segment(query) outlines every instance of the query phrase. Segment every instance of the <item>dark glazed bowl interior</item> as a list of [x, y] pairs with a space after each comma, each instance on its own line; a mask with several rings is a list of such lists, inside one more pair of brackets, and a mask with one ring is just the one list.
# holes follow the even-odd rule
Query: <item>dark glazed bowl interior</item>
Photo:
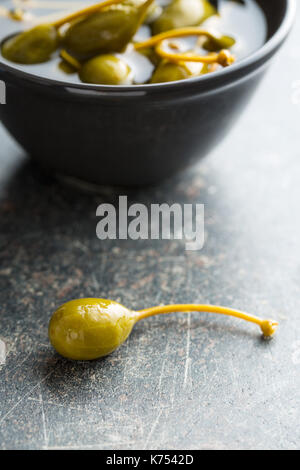
[[80, 179], [90, 183], [135, 186], [156, 183], [183, 169], [208, 153], [227, 133], [247, 103], [271, 58], [283, 43], [291, 27], [295, 10], [295, 0], [258, 0], [265, 14], [268, 26], [268, 38], [264, 46], [246, 58], [217, 73], [178, 82], [129, 86], [117, 86], [89, 85], [55, 81], [24, 72], [0, 59], [0, 79], [5, 81], [7, 89], [7, 104], [0, 107], [0, 117], [4, 125], [29, 154], [44, 168], [52, 172]]

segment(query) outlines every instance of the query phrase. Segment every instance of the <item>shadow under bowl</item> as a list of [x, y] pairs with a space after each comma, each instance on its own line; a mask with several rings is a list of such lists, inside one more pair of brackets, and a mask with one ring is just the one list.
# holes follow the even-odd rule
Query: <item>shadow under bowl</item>
[[24, 149], [46, 170], [90, 183], [105, 185], [136, 186], [156, 184], [190, 165], [208, 153], [228, 132], [249, 100], [271, 59], [281, 46], [290, 31], [295, 11], [295, 0], [258, 0], [267, 18], [268, 40], [262, 47], [248, 57], [217, 73], [183, 81], [160, 84], [120, 87], [66, 83], [39, 77], [22, 71], [0, 59], [0, 77], [6, 84], [7, 104], [0, 106], [0, 118], [5, 127]]

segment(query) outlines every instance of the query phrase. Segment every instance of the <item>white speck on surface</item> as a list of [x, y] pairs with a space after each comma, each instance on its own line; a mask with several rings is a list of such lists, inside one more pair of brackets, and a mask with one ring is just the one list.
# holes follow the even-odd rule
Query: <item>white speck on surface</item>
[[0, 340], [0, 365], [4, 365], [6, 361], [6, 345], [4, 341]]

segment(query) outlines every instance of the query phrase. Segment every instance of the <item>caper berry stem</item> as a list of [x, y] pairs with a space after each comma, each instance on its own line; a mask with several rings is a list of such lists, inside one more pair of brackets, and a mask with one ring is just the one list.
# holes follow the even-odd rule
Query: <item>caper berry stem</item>
[[182, 61], [187, 62], [199, 62], [203, 63], [208, 64], [218, 63], [224, 67], [231, 65], [235, 60], [233, 55], [227, 50], [223, 50], [218, 53], [211, 53], [204, 56], [187, 53], [172, 53], [164, 49], [163, 45], [165, 41], [163, 41], [157, 45], [155, 49], [156, 53], [161, 57], [167, 59], [171, 61], [180, 62]]
[[260, 318], [241, 311], [225, 307], [213, 305], [197, 304], [176, 304], [174, 305], [160, 306], [144, 309], [137, 312], [137, 321], [156, 315], [172, 313], [177, 312], [181, 312], [186, 313], [195, 311], [200, 312], [212, 313], [225, 315], [235, 317], [259, 325], [264, 336], [268, 337], [272, 336], [275, 332], [278, 326], [278, 322], [268, 319], [265, 320]]
[[90, 15], [104, 8], [120, 3], [125, 0], [106, 0], [104, 1], [99, 3], [74, 12], [65, 17], [62, 18], [58, 20], [54, 23], [53, 24], [57, 29], [64, 25], [65, 24], [73, 21], [81, 17]]
[[63, 48], [60, 52], [60, 55], [63, 60], [72, 67], [76, 70], [80, 70], [81, 68], [81, 63], [74, 57], [70, 54], [64, 49]]
[[144, 4], [143, 4], [141, 8], [142, 8], [142, 14], [141, 14], [139, 22], [137, 26], [136, 31], [142, 25], [146, 17], [148, 9], [154, 1], [155, 0], [146, 0]]
[[208, 31], [197, 27], [187, 27], [183, 28], [173, 29], [156, 35], [142, 42], [136, 43], [134, 46], [136, 50], [150, 47], [154, 47], [166, 39], [171, 39], [180, 37], [197, 36], [205, 36], [209, 39], [215, 40], [216, 36]]

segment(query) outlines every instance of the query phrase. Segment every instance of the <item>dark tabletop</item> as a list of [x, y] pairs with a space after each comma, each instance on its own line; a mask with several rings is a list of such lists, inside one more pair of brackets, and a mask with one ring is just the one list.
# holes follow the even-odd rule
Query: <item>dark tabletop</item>
[[[4, 130], [0, 129], [0, 363], [0, 447], [4, 449], [44, 448], [121, 449], [149, 448], [186, 449], [254, 449], [300, 448], [299, 408], [300, 402], [300, 222], [299, 217], [300, 183], [300, 10], [297, 23], [290, 39], [278, 57], [240, 121], [221, 146], [195, 168], [160, 187], [128, 195], [131, 202], [205, 203], [205, 247], [199, 252], [185, 252], [184, 241], [99, 241], [96, 236], [96, 208], [102, 201], [116, 202], [115, 196], [108, 193], [95, 195], [77, 192], [54, 181], [38, 172]], [[197, 313], [150, 318], [138, 324], [126, 344], [108, 358], [88, 363], [68, 362], [57, 355], [48, 343], [47, 326], [51, 312], [64, 301], [83, 296], [111, 298], [136, 309], [163, 303], [185, 302], [222, 304], [280, 320], [280, 330], [272, 341], [262, 341], [257, 327], [232, 319]]]

